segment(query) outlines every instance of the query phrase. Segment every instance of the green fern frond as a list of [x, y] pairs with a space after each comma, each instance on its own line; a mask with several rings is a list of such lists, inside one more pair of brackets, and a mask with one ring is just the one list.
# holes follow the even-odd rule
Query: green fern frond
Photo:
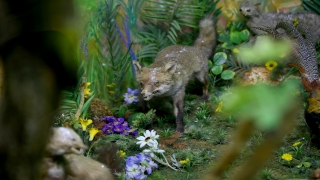
[[129, 25], [131, 28], [131, 30], [134, 30], [136, 26], [135, 25], [141, 11], [141, 9], [144, 3], [144, 0], [131, 0], [127, 1], [128, 3], [127, 5], [123, 0], [119, 0], [119, 1], [122, 5], [125, 11], [126, 11], [126, 15], [128, 16], [129, 20]]
[[159, 51], [166, 47], [173, 44], [172, 43], [169, 39], [168, 40], [167, 33], [165, 32], [153, 25], [150, 24], [145, 26], [143, 30], [139, 33], [139, 40], [137, 43], [144, 45], [137, 53], [138, 59], [147, 58], [149, 58], [154, 59]]
[[181, 26], [185, 26], [192, 27], [196, 28], [198, 23], [198, 19], [202, 17], [204, 12], [203, 7], [199, 5], [196, 1], [192, 0], [179, 0], [175, 1], [171, 0], [163, 0], [159, 2], [157, 2], [153, 0], [146, 0], [147, 4], [149, 5], [143, 8], [144, 11], [141, 16], [144, 18], [157, 20], [161, 20], [167, 23], [167, 25], [170, 25], [172, 21], [176, 20], [179, 24]]
[[302, 0], [302, 4], [303, 8], [307, 10], [308, 11], [313, 12], [317, 14], [320, 14], [320, 0]]
[[246, 62], [239, 59], [233, 58], [229, 58], [231, 59], [226, 61], [226, 62], [228, 69], [234, 71], [236, 74], [234, 80], [235, 83], [239, 78], [244, 76], [245, 72], [249, 71], [251, 70], [251, 66]]

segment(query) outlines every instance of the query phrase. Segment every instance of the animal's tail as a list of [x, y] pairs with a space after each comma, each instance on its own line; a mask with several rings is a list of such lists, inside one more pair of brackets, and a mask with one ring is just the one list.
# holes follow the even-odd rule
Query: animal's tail
[[194, 46], [199, 47], [202, 49], [205, 54], [207, 58], [211, 55], [214, 50], [216, 46], [216, 30], [215, 23], [211, 18], [205, 17], [207, 18], [202, 19], [199, 24], [199, 33], [198, 37], [195, 41]]

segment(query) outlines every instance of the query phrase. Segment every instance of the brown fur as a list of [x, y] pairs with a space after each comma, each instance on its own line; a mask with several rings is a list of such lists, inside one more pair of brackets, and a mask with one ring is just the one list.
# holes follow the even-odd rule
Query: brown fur
[[148, 67], [142, 67], [137, 61], [133, 61], [136, 72], [136, 76], [141, 88], [141, 94], [144, 100], [148, 101], [154, 97], [171, 97], [173, 100], [174, 112], [176, 119], [177, 131], [181, 133], [184, 131], [183, 120], [183, 102], [185, 94], [185, 87], [191, 78], [197, 78], [203, 85], [203, 98], [205, 101], [208, 97], [208, 88], [209, 84], [208, 71], [208, 59], [212, 52], [214, 51], [216, 43], [216, 34], [214, 22], [211, 20], [206, 18], [201, 21], [199, 34], [193, 46], [189, 46], [175, 45], [167, 47], [160, 51], [156, 57], [155, 62]]

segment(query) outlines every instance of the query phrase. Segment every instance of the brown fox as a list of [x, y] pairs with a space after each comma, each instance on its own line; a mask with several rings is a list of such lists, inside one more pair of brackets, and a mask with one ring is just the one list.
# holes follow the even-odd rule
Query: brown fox
[[202, 99], [207, 101], [208, 95], [208, 88], [209, 84], [208, 71], [208, 59], [215, 48], [216, 44], [216, 34], [215, 23], [209, 18], [205, 18], [200, 21], [199, 28], [200, 26], [199, 34], [193, 46], [173, 45], [165, 48], [158, 53], [155, 59], [155, 62], [148, 67], [143, 67], [136, 61], [132, 61], [136, 71], [136, 78], [141, 89], [141, 95], [145, 101], [149, 101], [153, 97], [173, 97], [174, 114], [176, 118], [176, 131], [182, 133], [184, 132], [183, 119], [183, 108], [185, 92], [185, 88], [189, 80], [194, 77], [200, 81], [203, 85], [203, 94]]

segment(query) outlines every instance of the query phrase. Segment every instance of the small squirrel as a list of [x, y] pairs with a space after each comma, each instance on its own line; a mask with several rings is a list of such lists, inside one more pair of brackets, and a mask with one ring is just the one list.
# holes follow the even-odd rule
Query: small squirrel
[[260, 3], [254, 4], [253, 2], [245, 1], [241, 3], [240, 4], [240, 12], [246, 17], [247, 21], [247, 25], [254, 34], [258, 35], [262, 34], [266, 34], [267, 33], [261, 30], [257, 29], [250, 28], [253, 27], [266, 27], [275, 28], [278, 23], [281, 22], [286, 22], [294, 24], [302, 24], [307, 27], [308, 27], [311, 38], [314, 44], [315, 43], [316, 43], [320, 36], [320, 16], [316, 14], [309, 12], [303, 11], [299, 12], [287, 13], [268, 13], [260, 12], [259, 7]]
[[203, 95], [202, 97], [205, 101], [208, 97], [208, 88], [209, 84], [208, 71], [208, 59], [214, 50], [216, 45], [216, 36], [215, 23], [209, 18], [205, 18], [200, 21], [200, 29], [198, 37], [193, 46], [173, 45], [165, 48], [158, 53], [155, 59], [155, 62], [148, 67], [142, 67], [138, 61], [132, 61], [136, 71], [136, 78], [141, 88], [141, 95], [145, 101], [148, 101], [154, 97], [170, 97], [173, 99], [174, 113], [176, 120], [176, 131], [182, 134], [184, 130], [183, 121], [183, 108], [185, 92], [185, 88], [190, 79], [194, 77], [200, 81], [203, 85]]

